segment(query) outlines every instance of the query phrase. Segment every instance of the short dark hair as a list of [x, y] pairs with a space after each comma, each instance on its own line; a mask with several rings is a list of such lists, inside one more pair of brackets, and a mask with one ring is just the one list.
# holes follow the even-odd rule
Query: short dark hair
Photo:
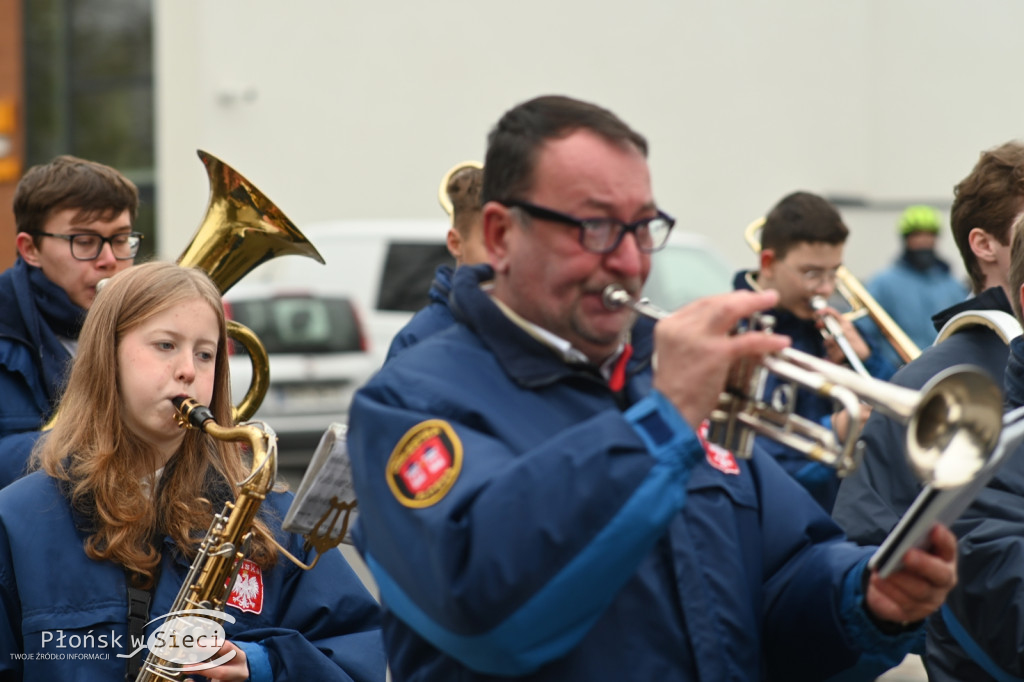
[[482, 202], [522, 199], [532, 186], [534, 170], [539, 150], [547, 140], [565, 137], [581, 129], [588, 130], [613, 143], [633, 146], [646, 157], [648, 150], [646, 139], [627, 125], [613, 113], [596, 105], [564, 96], [549, 95], [539, 97], [520, 104], [505, 113], [489, 134], [485, 161]]
[[62, 154], [49, 162], [31, 167], [24, 175], [16, 187], [13, 205], [17, 232], [27, 232], [38, 241], [47, 221], [56, 212], [68, 209], [80, 210], [75, 219], [87, 222], [98, 219], [111, 220], [127, 209], [134, 224], [137, 214], [139, 198], [137, 186], [115, 169], [102, 164]]
[[1012, 141], [982, 152], [978, 161], [968, 176], [954, 187], [955, 198], [951, 209], [950, 224], [954, 239], [972, 283], [973, 290], [977, 294], [984, 286], [984, 277], [977, 259], [970, 246], [969, 235], [974, 228], [980, 228], [998, 240], [1000, 244], [1007, 245], [1010, 241], [1012, 224], [1024, 206], [1024, 142]]
[[822, 197], [808, 192], [799, 191], [789, 194], [778, 202], [767, 215], [761, 233], [761, 249], [773, 249], [777, 258], [784, 258], [790, 249], [801, 243], [809, 243], [844, 244], [850, 232], [835, 207]]

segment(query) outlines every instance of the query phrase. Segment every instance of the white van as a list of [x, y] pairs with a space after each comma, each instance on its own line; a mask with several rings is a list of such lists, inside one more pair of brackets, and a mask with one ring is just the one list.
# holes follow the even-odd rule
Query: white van
[[429, 290], [437, 265], [455, 263], [444, 244], [449, 224], [443, 217], [435, 220], [342, 220], [304, 225], [300, 229], [325, 259], [324, 265], [304, 257], [284, 256], [268, 261], [246, 277], [245, 283], [258, 283], [300, 289], [329, 290], [353, 300], [367, 333], [368, 350], [380, 365], [384, 358], [392, 338], [415, 312], [427, 304]]

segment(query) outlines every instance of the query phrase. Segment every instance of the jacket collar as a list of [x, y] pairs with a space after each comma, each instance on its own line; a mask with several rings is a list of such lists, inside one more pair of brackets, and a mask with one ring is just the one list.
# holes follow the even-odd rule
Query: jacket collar
[[1013, 309], [1004, 289], [1000, 285], [985, 290], [977, 295], [939, 312], [931, 317], [936, 330], [940, 330], [953, 316], [962, 312], [981, 310], [998, 310], [1013, 315]]
[[[494, 278], [493, 269], [488, 265], [458, 267], [454, 275], [451, 301], [454, 317], [471, 329], [491, 351], [506, 373], [519, 385], [532, 388], [555, 383], [572, 375], [587, 375], [603, 383], [599, 369], [590, 362], [565, 362], [557, 351], [511, 320], [495, 303], [483, 286]], [[632, 356], [627, 366], [627, 376], [632, 376], [648, 366], [653, 348], [653, 321], [641, 317], [631, 331]]]

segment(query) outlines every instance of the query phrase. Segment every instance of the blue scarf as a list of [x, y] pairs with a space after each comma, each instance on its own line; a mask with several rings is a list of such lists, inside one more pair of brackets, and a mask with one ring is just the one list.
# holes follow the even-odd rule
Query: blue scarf
[[58, 337], [77, 339], [87, 310], [72, 302], [65, 291], [46, 277], [40, 268], [29, 265], [19, 257], [14, 266], [0, 276], [0, 333], [27, 344], [36, 354], [45, 389], [51, 402], [55, 403], [63, 386], [71, 356]]

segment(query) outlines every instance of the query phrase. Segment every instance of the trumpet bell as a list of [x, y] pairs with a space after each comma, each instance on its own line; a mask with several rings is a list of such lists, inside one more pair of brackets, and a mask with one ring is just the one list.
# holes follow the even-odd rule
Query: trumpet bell
[[908, 422], [907, 459], [918, 478], [940, 489], [955, 487], [970, 481], [985, 464], [995, 447], [1002, 429], [1002, 396], [999, 388], [986, 373], [972, 366], [961, 365], [946, 369], [931, 379], [921, 390], [918, 404]]

